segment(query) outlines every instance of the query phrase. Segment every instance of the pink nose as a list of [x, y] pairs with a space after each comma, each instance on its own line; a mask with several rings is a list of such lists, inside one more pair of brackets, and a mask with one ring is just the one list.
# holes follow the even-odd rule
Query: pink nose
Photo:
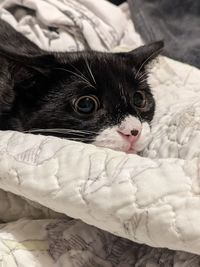
[[118, 130], [118, 133], [125, 139], [130, 143], [132, 144], [135, 143], [138, 138], [138, 137], [140, 133], [141, 132], [137, 129], [132, 129], [134, 130], [131, 130], [129, 134], [125, 133], [123, 133], [123, 131]]
[[131, 144], [134, 144], [137, 140], [140, 134], [142, 129], [142, 125], [140, 121], [137, 118], [130, 116], [124, 120], [118, 128], [118, 133], [127, 141]]

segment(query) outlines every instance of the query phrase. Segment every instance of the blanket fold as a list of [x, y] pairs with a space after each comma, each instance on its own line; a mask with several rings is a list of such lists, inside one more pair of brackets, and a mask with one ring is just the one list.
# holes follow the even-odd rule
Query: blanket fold
[[[200, 219], [197, 215], [200, 204], [198, 184], [199, 176], [198, 170], [200, 165], [199, 156], [189, 160], [175, 159], [158, 159], [154, 160], [104, 149], [99, 149], [93, 146], [59, 139], [51, 137], [35, 136], [9, 132], [1, 132], [0, 137], [3, 141], [5, 134], [7, 141], [1, 146], [0, 167], [0, 187], [4, 190], [28, 198], [56, 211], [84, 221], [102, 229], [137, 242], [159, 247], [167, 247], [173, 249], [183, 250], [199, 254], [199, 240], [200, 234], [199, 227]], [[19, 147], [23, 148], [20, 152]]]

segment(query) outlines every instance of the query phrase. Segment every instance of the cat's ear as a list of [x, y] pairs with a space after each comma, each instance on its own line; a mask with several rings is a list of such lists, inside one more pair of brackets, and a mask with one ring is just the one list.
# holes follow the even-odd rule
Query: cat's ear
[[28, 55], [34, 54], [41, 53], [41, 49], [36, 45], [16, 30], [9, 24], [6, 22], [0, 19], [0, 41], [1, 39], [0, 46], [0, 51], [3, 53], [7, 52], [11, 55], [17, 54], [21, 55], [25, 55], [30, 54]]
[[123, 53], [123, 55], [129, 63], [133, 66], [137, 68], [141, 68], [141, 69], [147, 65], [160, 54], [164, 46], [164, 42], [162, 41], [157, 41], [137, 48], [129, 52], [125, 53]]
[[0, 56], [2, 56], [12, 63], [12, 64], [29, 67], [29, 68], [36, 69], [41, 70], [39, 69], [44, 69], [48, 68], [48, 66], [52, 64], [54, 60], [54, 56], [49, 53], [39, 50], [36, 52], [30, 52], [30, 49], [28, 52], [20, 49], [18, 49], [10, 45], [4, 46], [6, 45], [0, 44]]
[[38, 88], [38, 90], [45, 90], [46, 79], [51, 76], [52, 72], [51, 67], [54, 61], [54, 57], [51, 53], [43, 51], [33, 43], [18, 32], [13, 29], [9, 24], [0, 20], [0, 73], [3, 75], [0, 75], [0, 115], [2, 110], [7, 110], [12, 107], [12, 104], [16, 96], [21, 93], [25, 100], [28, 96], [30, 98], [35, 92], [34, 88]]
[[6, 22], [2, 20], [0, 20], [0, 56], [2, 56], [6, 58], [16, 65], [27, 66], [31, 68], [39, 68], [37, 69], [48, 67], [49, 63], [50, 65], [54, 59], [53, 55], [44, 51], [20, 33], [18, 32]]

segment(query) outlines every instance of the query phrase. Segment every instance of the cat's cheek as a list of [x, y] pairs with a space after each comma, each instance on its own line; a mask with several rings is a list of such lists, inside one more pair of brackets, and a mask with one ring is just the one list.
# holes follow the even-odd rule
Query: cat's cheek
[[146, 123], [142, 123], [142, 130], [140, 136], [135, 144], [134, 143], [133, 149], [136, 153], [139, 152], [140, 152], [146, 148], [152, 139], [151, 129], [150, 128], [149, 124], [145, 122]]
[[95, 145], [99, 147], [109, 148], [114, 150], [121, 151], [125, 151], [128, 149], [129, 145], [129, 144], [122, 139], [118, 132], [117, 133], [118, 128], [117, 126], [113, 126], [113, 127], [108, 128], [99, 133], [99, 135], [98, 135], [93, 143]]

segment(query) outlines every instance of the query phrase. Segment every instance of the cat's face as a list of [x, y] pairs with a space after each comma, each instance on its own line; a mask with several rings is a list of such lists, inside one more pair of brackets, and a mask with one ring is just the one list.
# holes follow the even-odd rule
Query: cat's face
[[[63, 53], [49, 54], [40, 50], [37, 55], [31, 55], [28, 53], [16, 53], [12, 51], [6, 51], [2, 49], [3, 58], [7, 60], [8, 70], [12, 64], [12, 71], [13, 89], [14, 95], [7, 118], [7, 125], [5, 128], [23, 131], [27, 131], [64, 137], [73, 140], [94, 144], [101, 147], [105, 147], [130, 153], [138, 152], [146, 146], [150, 136], [150, 123], [154, 115], [155, 103], [150, 89], [147, 83], [146, 64], [157, 55], [163, 44], [159, 42], [138, 49], [128, 53], [120, 53], [116, 54], [95, 52]], [[0, 123], [0, 127], [4, 128]]]
[[[34, 101], [32, 96], [29, 98], [27, 93], [26, 101], [29, 99], [28, 107], [23, 107], [24, 111], [21, 113], [27, 118], [20, 118], [23, 122], [22, 126], [23, 130], [41, 129], [63, 129], [56, 131], [58, 135], [71, 139], [78, 140], [89, 143], [93, 143], [98, 146], [111, 148], [128, 152], [138, 151], [145, 145], [150, 133], [149, 124], [153, 117], [155, 105], [154, 100], [149, 87], [146, 81], [146, 73], [137, 74], [137, 70], [133, 66], [128, 64], [127, 60], [119, 55], [106, 54], [90, 52], [91, 53], [80, 54], [70, 65], [66, 64], [58, 65], [53, 66], [51, 72], [44, 81], [39, 83], [38, 88], [45, 86], [45, 94], [40, 96], [35, 93]], [[18, 98], [21, 99], [24, 97], [24, 90]], [[49, 134], [56, 133], [52, 131], [49, 130]], [[63, 54], [62, 61], [65, 62]]]

